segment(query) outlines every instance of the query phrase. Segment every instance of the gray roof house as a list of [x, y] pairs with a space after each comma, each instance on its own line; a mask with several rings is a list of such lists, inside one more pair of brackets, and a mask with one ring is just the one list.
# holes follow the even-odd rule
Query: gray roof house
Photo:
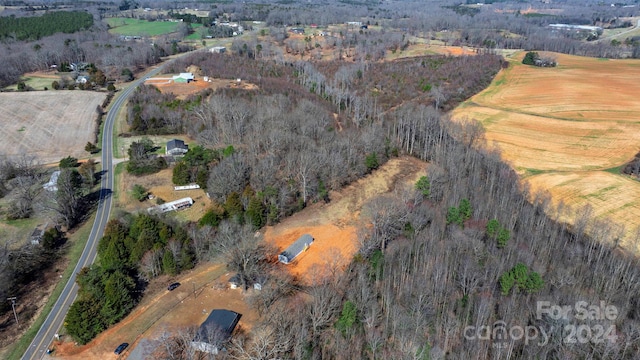
[[278, 256], [278, 260], [284, 264], [288, 264], [295, 259], [298, 255], [307, 250], [314, 240], [312, 236], [308, 234], [304, 234], [280, 254]]
[[231, 310], [217, 309], [213, 309], [207, 318], [201, 325], [191, 343], [193, 349], [215, 355], [222, 350], [222, 346], [231, 335], [238, 323], [242, 315]]
[[183, 140], [174, 139], [169, 141], [168, 141], [166, 145], [166, 155], [184, 155], [188, 150], [188, 145], [185, 144]]

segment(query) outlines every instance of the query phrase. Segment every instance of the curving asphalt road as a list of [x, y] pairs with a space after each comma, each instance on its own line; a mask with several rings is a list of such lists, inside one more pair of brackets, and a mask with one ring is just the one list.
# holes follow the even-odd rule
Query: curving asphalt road
[[96, 256], [98, 240], [102, 237], [107, 222], [108, 222], [112, 205], [112, 190], [114, 182], [113, 175], [113, 130], [116, 118], [121, 108], [126, 102], [129, 96], [134, 90], [139, 85], [147, 78], [157, 74], [161, 71], [162, 65], [129, 85], [116, 99], [107, 114], [104, 125], [102, 143], [102, 172], [100, 197], [95, 220], [83, 252], [72, 274], [58, 299], [22, 358], [26, 360], [42, 359], [51, 343], [61, 327], [67, 312], [77, 295], [78, 288], [75, 282], [77, 273], [84, 267], [89, 266], [94, 262]]

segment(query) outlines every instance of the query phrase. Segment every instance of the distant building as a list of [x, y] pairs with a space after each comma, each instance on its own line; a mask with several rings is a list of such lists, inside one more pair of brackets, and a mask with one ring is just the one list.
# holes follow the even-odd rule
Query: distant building
[[230, 337], [238, 323], [242, 315], [231, 310], [217, 309], [213, 309], [207, 318], [201, 325], [191, 343], [191, 347], [195, 350], [215, 355], [219, 352], [223, 350], [223, 345]]
[[78, 76], [75, 81], [77, 85], [78, 84], [85, 84], [89, 82], [89, 76], [80, 75], [82, 76]]
[[188, 145], [185, 144], [184, 141], [178, 139], [174, 139], [169, 141], [166, 143], [166, 155], [170, 155], [174, 156], [179, 155], [183, 155], [188, 152]]
[[58, 178], [60, 174], [60, 171], [54, 171], [51, 176], [49, 182], [43, 185], [43, 188], [48, 191], [56, 192], [58, 190], [57, 185]]
[[209, 51], [212, 53], [225, 53], [226, 51], [226, 47], [222, 46], [218, 46], [211, 48]]
[[44, 234], [48, 224], [43, 225], [45, 226], [40, 225], [36, 226], [36, 227], [33, 231], [30, 237], [30, 241], [32, 245], [37, 245], [41, 243], [43, 239]]
[[178, 75], [174, 75], [172, 78], [174, 82], [179, 83], [188, 83], [192, 81], [194, 81], [195, 78], [193, 73], [181, 73]]
[[292, 261], [299, 255], [303, 252], [307, 250], [313, 242], [314, 238], [308, 234], [303, 235], [286, 249], [282, 253], [278, 255], [278, 260], [284, 264], [288, 264]]
[[298, 27], [294, 27], [289, 29], [289, 32], [296, 34], [304, 34], [305, 32], [304, 28]]

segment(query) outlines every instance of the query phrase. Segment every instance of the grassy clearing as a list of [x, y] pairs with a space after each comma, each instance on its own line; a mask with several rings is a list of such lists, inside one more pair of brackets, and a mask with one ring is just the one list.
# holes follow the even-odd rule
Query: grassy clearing
[[[46, 223], [47, 219], [36, 217], [31, 218], [14, 220], [3, 220], [0, 224], [0, 246], [8, 245], [11, 248], [17, 248], [29, 241], [29, 237], [30, 235], [37, 225]], [[7, 206], [8, 202], [4, 200], [0, 203], [0, 209]]]
[[[22, 76], [20, 81], [24, 82], [27, 88], [31, 88], [35, 90], [41, 91], [46, 89], [48, 90], [52, 90], [52, 82], [60, 79], [59, 78], [43, 77], [30, 75], [28, 76]], [[14, 84], [3, 88], [6, 90], [12, 90], [17, 91], [18, 84]]]
[[109, 32], [121, 35], [130, 36], [155, 36], [172, 33], [178, 30], [179, 22], [166, 22], [158, 21], [150, 22], [145, 20], [141, 20], [128, 18], [109, 18], [105, 20], [111, 28], [110, 28]]
[[71, 265], [65, 269], [60, 280], [53, 291], [39, 316], [27, 331], [7, 354], [7, 360], [20, 359], [35, 336], [50, 312], [72, 274], [76, 264], [80, 257], [86, 244], [88, 238], [95, 218], [95, 213], [76, 232], [68, 236], [68, 240], [69, 248], [66, 257], [68, 257]]

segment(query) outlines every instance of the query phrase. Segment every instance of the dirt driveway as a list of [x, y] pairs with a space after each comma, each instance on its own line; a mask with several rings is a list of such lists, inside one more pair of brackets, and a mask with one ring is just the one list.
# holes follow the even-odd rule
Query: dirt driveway
[[[87, 345], [77, 346], [68, 338], [54, 344], [54, 351], [48, 359], [98, 360], [117, 358], [113, 350], [123, 341], [131, 344], [120, 358], [127, 358], [143, 338], [147, 344], [167, 332], [172, 332], [192, 326], [199, 326], [206, 318], [211, 310], [218, 308], [229, 309], [242, 314], [239, 326], [248, 329], [257, 319], [257, 314], [248, 307], [244, 300], [246, 294], [239, 290], [232, 290], [225, 287], [229, 275], [223, 266], [218, 264], [203, 264], [179, 277], [170, 279], [166, 277], [159, 279], [150, 286], [141, 302], [132, 313], [119, 323], [101, 334]], [[181, 286], [171, 292], [166, 289], [166, 285], [175, 281], [181, 282]], [[142, 358], [147, 358], [150, 349], [143, 349]]]

